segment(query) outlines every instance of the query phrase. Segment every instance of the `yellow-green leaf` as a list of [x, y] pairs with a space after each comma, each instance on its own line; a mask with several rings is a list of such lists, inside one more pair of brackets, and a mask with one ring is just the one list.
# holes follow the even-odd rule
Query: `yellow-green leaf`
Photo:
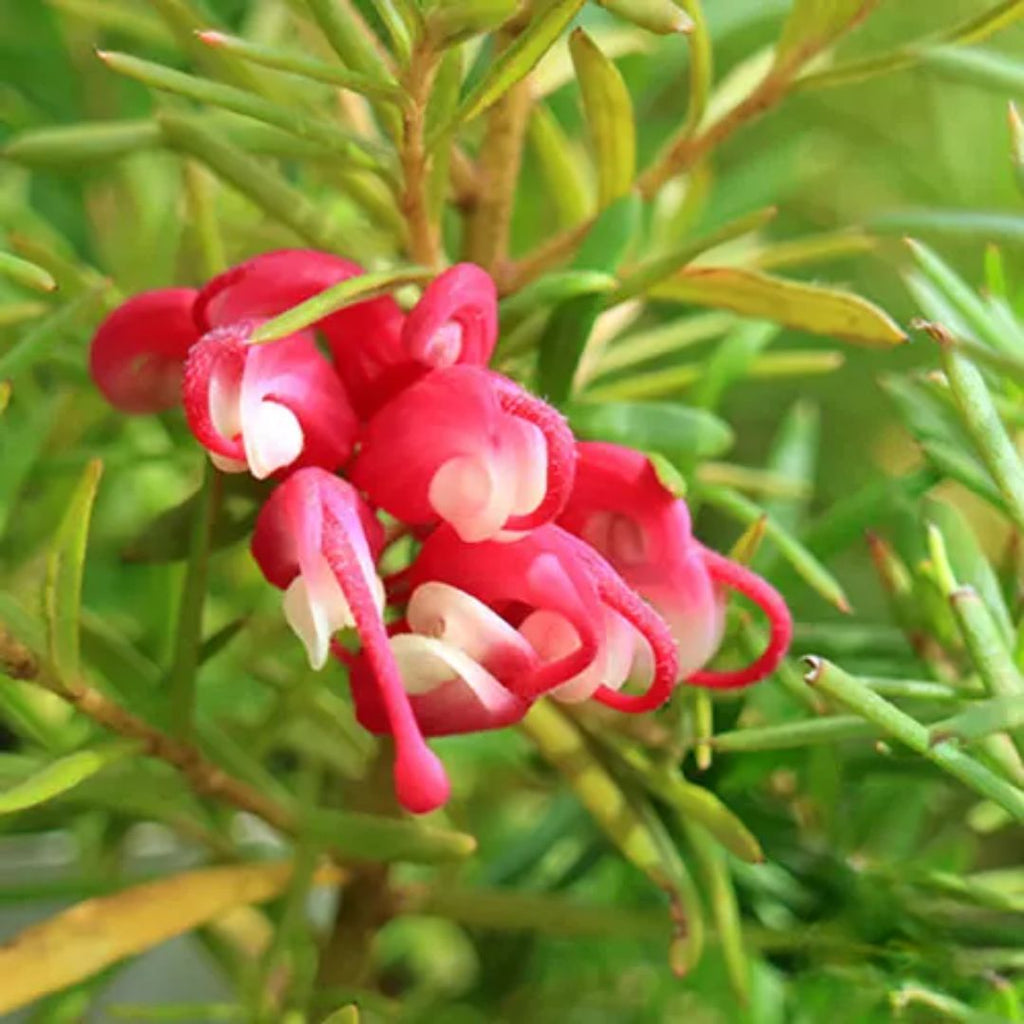
[[651, 32], [659, 34], [687, 33], [693, 30], [693, 21], [683, 9], [672, 0], [596, 0], [599, 4], [610, 12]]
[[576, 29], [570, 37], [570, 51], [581, 89], [584, 111], [595, 153], [598, 175], [598, 201], [602, 208], [628, 191], [634, 179], [636, 155], [635, 126], [632, 105], [628, 89], [619, 71], [582, 29]]
[[555, 42], [583, 5], [584, 0], [545, 0], [531, 21], [494, 63], [488, 73], [467, 98], [459, 112], [459, 119], [465, 121], [473, 119], [497, 101], [505, 92], [529, 73], [541, 58]]
[[650, 294], [655, 298], [706, 307], [730, 310], [745, 316], [766, 319], [797, 329], [846, 340], [856, 344], [886, 347], [906, 342], [906, 334], [883, 310], [868, 301], [845, 291], [806, 283], [787, 280], [741, 268], [700, 267], [686, 270], [672, 279], [655, 287]]
[[437, 48], [445, 48], [472, 36], [497, 29], [514, 14], [518, 6], [518, 0], [435, 0], [425, 13], [426, 35]]
[[[289, 862], [199, 869], [136, 886], [109, 896], [87, 900], [21, 932], [0, 949], [0, 1013], [15, 1010], [43, 996], [94, 976], [109, 966], [208, 923], [235, 908], [272, 899], [285, 891], [293, 870]], [[340, 880], [338, 870], [324, 870], [315, 879], [322, 885]]]
[[57, 283], [49, 272], [29, 261], [5, 252], [0, 252], [0, 275], [4, 276], [18, 284], [37, 291], [49, 292], [57, 289]]
[[801, 64], [810, 56], [824, 49], [863, 18], [867, 16], [879, 0], [795, 0], [777, 45], [777, 64], [792, 66]]
[[131, 745], [119, 744], [100, 749], [78, 751], [51, 763], [7, 790], [0, 792], [0, 815], [14, 813], [46, 802], [72, 789], [113, 762], [125, 756], [133, 750]]
[[92, 509], [102, 471], [102, 462], [93, 459], [87, 466], [71, 498], [55, 537], [48, 557], [45, 596], [46, 615], [48, 624], [50, 657], [60, 676], [72, 678], [78, 674], [79, 654], [79, 626], [81, 606], [81, 593], [87, 538]]

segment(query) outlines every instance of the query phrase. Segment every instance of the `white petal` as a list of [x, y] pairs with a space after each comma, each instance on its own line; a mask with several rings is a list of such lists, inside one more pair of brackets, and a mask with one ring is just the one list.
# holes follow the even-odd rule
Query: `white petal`
[[434, 473], [428, 492], [428, 499], [435, 512], [453, 527], [463, 541], [473, 543], [487, 540], [497, 534], [510, 513], [513, 494], [508, 475], [485, 456], [458, 456], [447, 461]]
[[414, 695], [428, 693], [447, 682], [457, 678], [472, 690], [477, 699], [487, 708], [498, 710], [507, 701], [507, 693], [497, 680], [474, 660], [453, 646], [438, 640], [413, 634], [400, 634], [391, 638], [390, 643], [407, 692]]
[[490, 608], [471, 595], [447, 584], [436, 582], [428, 582], [416, 588], [409, 601], [405, 618], [414, 633], [437, 639], [463, 652], [476, 662], [487, 664], [489, 657], [498, 649], [515, 648], [528, 660], [532, 653], [530, 646], [523, 636]]
[[215, 369], [210, 378], [208, 396], [208, 408], [213, 427], [224, 439], [232, 440], [242, 432], [241, 407], [241, 377], [229, 369]]
[[451, 366], [457, 362], [462, 351], [463, 341], [463, 327], [455, 321], [449, 321], [436, 330], [423, 347], [420, 358], [424, 362], [436, 368], [441, 368]]
[[257, 479], [264, 479], [278, 469], [291, 464], [301, 454], [304, 443], [303, 431], [298, 419], [292, 411], [279, 403], [268, 400], [259, 403], [251, 413], [245, 417], [242, 427], [243, 442], [250, 470]]
[[287, 622], [304, 644], [311, 667], [319, 671], [326, 663], [332, 635], [338, 630], [354, 624], [352, 613], [338, 583], [323, 557], [310, 573], [297, 575], [284, 594], [283, 609]]
[[509, 474], [513, 484], [512, 513], [520, 515], [530, 513], [539, 506], [546, 494], [548, 462], [546, 441], [542, 432], [535, 424], [510, 417], [503, 429], [502, 447], [505, 472]]
[[[588, 699], [600, 685], [605, 685], [612, 689], [620, 689], [629, 676], [636, 644], [636, 634], [632, 626], [615, 612], [605, 608], [604, 623], [604, 636], [597, 656], [588, 668], [551, 691], [552, 697], [565, 702], [578, 702]], [[520, 626], [520, 630], [544, 662], [550, 662], [569, 654], [580, 646], [578, 632], [565, 617], [557, 613], [543, 609], [530, 614]]]
[[220, 454], [210, 451], [208, 454], [213, 465], [219, 470], [226, 473], [236, 473], [247, 472], [249, 468], [247, 462], [220, 455]]

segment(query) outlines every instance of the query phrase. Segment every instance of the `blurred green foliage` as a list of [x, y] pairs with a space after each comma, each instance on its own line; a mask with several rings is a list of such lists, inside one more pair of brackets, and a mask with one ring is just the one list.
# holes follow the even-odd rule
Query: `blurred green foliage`
[[[201, 630], [186, 637], [196, 674], [196, 743], [208, 761], [284, 806], [322, 814], [294, 841], [239, 827], [228, 806], [199, 794], [164, 760], [139, 757], [62, 703], [26, 684], [0, 679], [0, 862], [58, 830], [70, 840], [59, 871], [19, 868], [0, 884], [0, 906], [28, 905], [36, 919], [61, 904], [201, 863], [243, 864], [290, 852], [296, 873], [239, 923], [210, 917], [192, 938], [217, 969], [218, 1005], [118, 1008], [122, 1019], [320, 1020], [355, 998], [368, 1021], [774, 1021], [1022, 1020], [1024, 877], [1020, 864], [1020, 674], [1024, 670], [1019, 455], [1024, 418], [1024, 202], [1013, 172], [1006, 103], [1021, 96], [1024, 5], [977, 0], [884, 1], [766, 116], [740, 127], [650, 201], [623, 198], [534, 285], [518, 278], [542, 244], [595, 213], [594, 196], [613, 200], [632, 176], [621, 133], [590, 143], [596, 109], [576, 82], [565, 38], [532, 78], [534, 106], [511, 220], [506, 285], [537, 289], [503, 300], [501, 367], [565, 401], [576, 430], [660, 452], [685, 480], [702, 539], [724, 549], [743, 535], [755, 565], [781, 586], [799, 617], [794, 655], [819, 654], [858, 678], [836, 691], [808, 688], [795, 661], [752, 692], [713, 699], [685, 692], [649, 723], [558, 712], [548, 726], [579, 745], [589, 776], [550, 757], [550, 732], [489, 734], [439, 741], [458, 797], [437, 828], [475, 835], [476, 856], [436, 867], [394, 865], [370, 969], [332, 975], [322, 964], [370, 954], [332, 944], [328, 898], [313, 900], [315, 928], [304, 914], [314, 863], [360, 811], [374, 745], [355, 725], [340, 675], [312, 676], [243, 544], [260, 492], [232, 480], [215, 530]], [[276, 0], [4, 0], [0, 39], [0, 249], [26, 262], [0, 265], [0, 379], [11, 379], [0, 426], [0, 619], [23, 643], [45, 650], [70, 678], [80, 656], [91, 684], [156, 727], [170, 727], [167, 681], [184, 674], [179, 609], [203, 460], [178, 416], [125, 420], [106, 408], [86, 374], [87, 338], [105, 311], [139, 289], [202, 282], [216, 263], [319, 237], [377, 269], [405, 262], [400, 219], [385, 183], [310, 139], [188, 101], [111, 72], [93, 50], [119, 51], [244, 90], [261, 101], [362, 132], [395, 116], [377, 92], [372, 104], [203, 46], [191, 29], [209, 27], [342, 69], [315, 20], [333, 4]], [[831, 287], [868, 299], [871, 329], [893, 334], [919, 316], [946, 326], [958, 342], [945, 350], [917, 331], [912, 345], [871, 351], [807, 332], [706, 308], [683, 269], [708, 241], [725, 242], [704, 262]], [[688, 116], [691, 43], [623, 22], [620, 4], [589, 4], [578, 15], [577, 70], [599, 96], [623, 98], [591, 45], [613, 59], [635, 115], [636, 168], [648, 168]], [[720, 113], [756, 88], [791, 5], [773, 0], [711, 0], [705, 5]], [[494, 37], [467, 44], [439, 70], [427, 133], [451, 127], [496, 66]], [[90, 981], [36, 1004], [34, 1020], [75, 1020], [135, 968], [122, 960]], [[998, 9], [1006, 27], [958, 56], [905, 49]], [[964, 736], [968, 771], [949, 775], [949, 740], [934, 764], [907, 745], [907, 721]], [[383, 45], [400, 55], [412, 0], [356, 4]], [[208, 140], [254, 159], [271, 184], [245, 194], [209, 153]], [[915, 62], [886, 74], [827, 87], [830, 69], [895, 52]], [[692, 922], [671, 953], [694, 962], [682, 981], [668, 970], [670, 930], [663, 888]], [[616, 286], [669, 265], [661, 293], [616, 305]], [[465, 158], [487, 162], [487, 115], [454, 128]], [[441, 242], [451, 257], [473, 232], [453, 201], [443, 207]], [[643, 848], [632, 847], [607, 819], [609, 793], [625, 801]], [[730, 653], [759, 643], [758, 629], [740, 611], [730, 624]], [[60, 608], [48, 642], [43, 594], [48, 573]], [[164, 859], [146, 852], [144, 822], [162, 825]], [[94, 459], [104, 467], [90, 521], [85, 513]], [[357, 50], [347, 70], [373, 78], [375, 59]], [[354, 886], [375, 893], [382, 876], [360, 865]], [[79, 615], [80, 535], [90, 522]], [[420, 834], [393, 839], [423, 854]]]

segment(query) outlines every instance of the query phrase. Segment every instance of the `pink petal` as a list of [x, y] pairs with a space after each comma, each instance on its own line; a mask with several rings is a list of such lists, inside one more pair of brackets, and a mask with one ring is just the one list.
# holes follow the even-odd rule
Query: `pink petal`
[[497, 293], [493, 280], [483, 269], [473, 264], [463, 263], [452, 266], [433, 280], [406, 319], [402, 332], [402, 343], [410, 358], [430, 368], [441, 368], [461, 363], [484, 366], [489, 362], [497, 337]]
[[[285, 249], [258, 255], [236, 266], [210, 281], [199, 295], [196, 305], [196, 320], [203, 331], [242, 319], [261, 320], [271, 318], [336, 284], [365, 272], [360, 265], [332, 254], [302, 249]], [[364, 416], [379, 403], [383, 378], [408, 360], [400, 340], [404, 317], [399, 307], [389, 295], [351, 305], [332, 314], [316, 324], [329, 343], [337, 371], [346, 386], [356, 409]]]
[[455, 366], [431, 372], [403, 391], [376, 413], [365, 428], [359, 454], [352, 469], [352, 479], [382, 508], [409, 524], [424, 525], [441, 520], [451, 523], [466, 542], [484, 541], [507, 529], [518, 530], [542, 524], [544, 517], [556, 514], [568, 492], [575, 454], [566, 422], [550, 409], [560, 428], [546, 420], [539, 425], [524, 411], [537, 404], [512, 382], [492, 372], [473, 366]]
[[96, 332], [90, 347], [90, 374], [108, 402], [123, 412], [137, 414], [156, 412], [174, 406], [179, 401], [182, 366], [189, 348], [199, 336], [193, 322], [193, 305], [198, 293], [190, 289], [165, 289], [141, 293], [128, 300], [107, 316]]
[[[411, 693], [409, 702], [420, 728], [426, 736], [452, 735], [501, 728], [521, 720], [530, 706], [501, 685], [497, 679], [466, 655], [448, 644], [413, 634], [400, 634], [391, 640], [400, 666], [404, 665], [403, 678], [408, 678], [423, 691]], [[390, 725], [377, 688], [373, 683], [363, 659], [357, 659], [350, 672], [350, 682], [358, 721], [370, 731], [379, 734], [390, 734]]]
[[[324, 596], [319, 580], [325, 562], [339, 587], [359, 636], [395, 742], [394, 778], [397, 796], [404, 807], [418, 814], [435, 809], [447, 800], [450, 787], [441, 762], [425, 743], [404, 689], [381, 615], [383, 591], [375, 582], [374, 555], [379, 544], [380, 528], [368, 539], [364, 528], [370, 512], [350, 484], [320, 469], [310, 468], [297, 471], [275, 490], [258, 517], [253, 539], [253, 554], [270, 582], [287, 589], [300, 574], [306, 582], [308, 597]], [[330, 623], [331, 609], [321, 609], [323, 619]]]
[[186, 361], [183, 388], [186, 415], [194, 435], [217, 458], [247, 465], [252, 474], [261, 479], [283, 468], [316, 465], [333, 470], [349, 459], [357, 429], [356, 418], [341, 384], [307, 332], [264, 345], [249, 345], [252, 323], [245, 321], [211, 331], [193, 346]]

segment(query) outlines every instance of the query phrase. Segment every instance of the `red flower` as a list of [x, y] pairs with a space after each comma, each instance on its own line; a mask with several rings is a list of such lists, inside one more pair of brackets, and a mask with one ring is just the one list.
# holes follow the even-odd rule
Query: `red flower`
[[[787, 650], [793, 630], [788, 608], [773, 587], [751, 571], [702, 546], [693, 538], [687, 505], [663, 486], [646, 455], [614, 444], [579, 443], [575, 489], [558, 522], [591, 545], [609, 561], [632, 588], [651, 603], [669, 623], [679, 648], [679, 671], [688, 682], [716, 688], [729, 688], [750, 684], [772, 673]], [[725, 672], [702, 670], [718, 649], [724, 625], [724, 588], [735, 589], [759, 605], [770, 619], [771, 633], [765, 652], [752, 664], [740, 670]]]
[[322, 470], [308, 467], [293, 474], [273, 492], [258, 516], [251, 551], [269, 582], [285, 591], [284, 610], [288, 622], [303, 641], [312, 667], [321, 668], [327, 659], [331, 636], [339, 629], [353, 625], [359, 634], [396, 747], [394, 775], [397, 796], [405, 808], [421, 814], [446, 802], [450, 788], [441, 762], [425, 743], [406, 694], [382, 618], [384, 592], [373, 566], [382, 541], [382, 530], [368, 507], [348, 483]]
[[102, 322], [93, 339], [90, 351], [90, 373], [106, 400], [120, 411], [133, 414], [153, 413], [171, 407], [179, 400], [182, 366], [189, 348], [200, 337], [192, 318], [193, 304], [197, 294], [194, 290], [181, 288], [143, 292], [129, 299], [115, 310]]
[[408, 524], [423, 525], [447, 521], [466, 542], [486, 540], [506, 531], [522, 531], [551, 520], [566, 502], [572, 483], [575, 460], [572, 434], [561, 415], [502, 376], [475, 366], [455, 366], [434, 371], [398, 394], [370, 420], [361, 437], [361, 447], [350, 476], [372, 501]]
[[349, 459], [358, 424], [344, 388], [307, 331], [265, 344], [249, 344], [253, 322], [244, 321], [212, 330], [190, 349], [184, 372], [183, 391], [185, 411], [191, 430], [220, 469], [230, 472], [247, 471], [262, 479], [282, 469], [313, 465], [335, 470]]

